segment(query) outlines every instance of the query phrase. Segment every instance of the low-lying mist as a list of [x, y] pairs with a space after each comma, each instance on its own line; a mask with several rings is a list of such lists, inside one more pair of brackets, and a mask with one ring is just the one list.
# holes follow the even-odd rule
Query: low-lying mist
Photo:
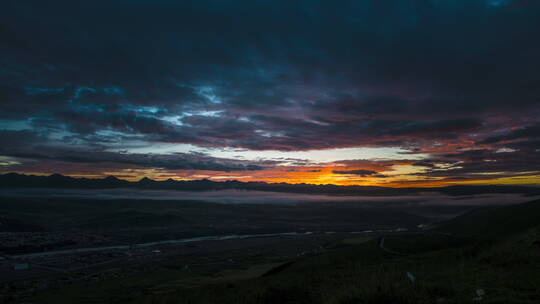
[[530, 198], [517, 194], [490, 194], [459, 196], [450, 196], [431, 192], [416, 195], [396, 196], [375, 196], [341, 195], [307, 194], [237, 190], [195, 191], [153, 190], [129, 189], [103, 189], [97, 190], [71, 189], [30, 188], [32, 189], [0, 189], [0, 197], [7, 197], [74, 198], [99, 199], [107, 200], [116, 199], [161, 200], [186, 200], [227, 204], [261, 204], [266, 205], [287, 204], [291, 205], [311, 203], [336, 203], [349, 202], [360, 203], [367, 206], [397, 206], [404, 207], [408, 205], [413, 206], [462, 205], [476, 206], [514, 204], [530, 200]]

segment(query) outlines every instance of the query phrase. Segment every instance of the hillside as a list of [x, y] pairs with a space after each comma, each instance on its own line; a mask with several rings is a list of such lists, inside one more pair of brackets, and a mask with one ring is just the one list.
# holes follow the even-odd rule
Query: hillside
[[478, 236], [494, 238], [499, 238], [515, 234], [540, 225], [540, 199], [515, 205], [492, 207], [473, 211], [453, 219], [437, 227], [436, 230], [460, 235]]

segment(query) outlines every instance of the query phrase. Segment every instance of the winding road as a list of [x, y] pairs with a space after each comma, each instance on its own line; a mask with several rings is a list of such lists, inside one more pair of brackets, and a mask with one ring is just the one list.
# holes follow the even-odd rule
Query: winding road
[[403, 256], [406, 255], [406, 254], [395, 251], [392, 250], [387, 248], [384, 243], [385, 243], [385, 237], [387, 236], [382, 236], [379, 240], [379, 246], [381, 250], [390, 254]]

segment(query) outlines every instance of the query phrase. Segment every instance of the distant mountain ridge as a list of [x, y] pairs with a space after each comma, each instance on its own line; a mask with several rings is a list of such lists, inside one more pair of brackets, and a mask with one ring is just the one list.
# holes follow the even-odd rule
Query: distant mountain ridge
[[170, 179], [163, 181], [156, 181], [145, 177], [136, 182], [132, 182], [119, 179], [113, 176], [109, 176], [101, 179], [75, 178], [58, 174], [43, 176], [27, 175], [15, 173], [0, 174], [0, 188], [53, 188], [76, 189], [99, 189], [122, 188], [195, 191], [224, 190], [230, 189], [279, 192], [322, 194], [353, 195], [399, 195], [416, 194], [422, 192], [434, 192], [451, 195], [468, 195], [492, 193], [511, 194], [540, 195], [540, 187], [524, 186], [491, 185], [483, 186], [452, 186], [436, 188], [394, 188], [371, 186], [348, 186], [276, 183], [231, 181], [217, 182], [205, 179], [188, 181], [177, 181]]

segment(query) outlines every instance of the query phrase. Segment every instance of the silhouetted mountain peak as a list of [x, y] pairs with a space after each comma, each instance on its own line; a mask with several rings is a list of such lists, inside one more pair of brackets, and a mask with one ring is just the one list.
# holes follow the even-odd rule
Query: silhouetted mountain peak
[[155, 181], [147, 177], [144, 177], [142, 178], [137, 182], [142, 183], [146, 183], [153, 182]]
[[48, 180], [55, 182], [68, 182], [74, 178], [67, 176], [66, 176], [56, 173], [53, 174], [47, 177]]

